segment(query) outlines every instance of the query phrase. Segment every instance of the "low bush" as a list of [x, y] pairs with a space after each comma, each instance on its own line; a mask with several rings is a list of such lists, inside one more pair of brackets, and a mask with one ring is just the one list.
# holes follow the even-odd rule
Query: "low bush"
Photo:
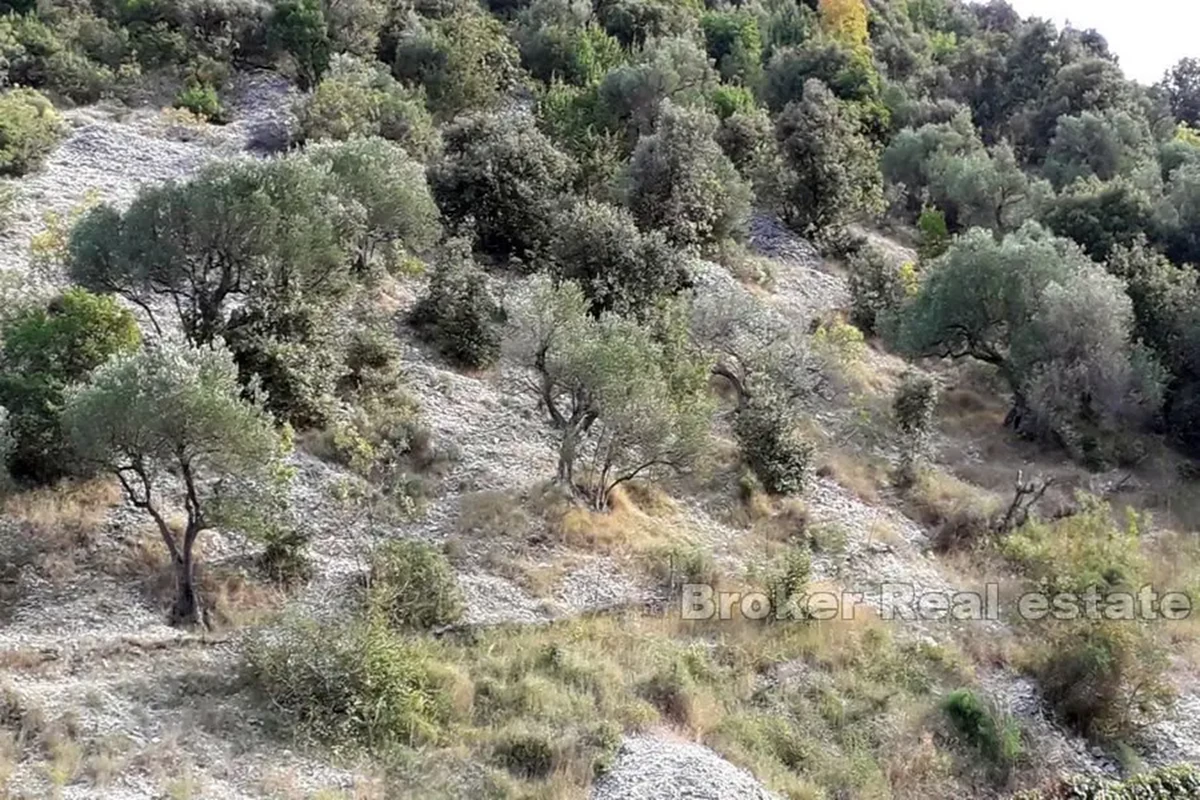
[[1154, 640], [1150, 631], [1133, 621], [1099, 621], [1083, 620], [1065, 624], [1051, 632], [1037, 652], [1032, 667], [1044, 697], [1066, 724], [1082, 734], [1101, 740], [1117, 740], [1128, 737], [1166, 712], [1175, 696], [1165, 676], [1167, 654]]
[[914, 294], [917, 286], [916, 270], [910, 262], [897, 267], [883, 251], [876, 247], [868, 245], [851, 256], [848, 264], [850, 273], [848, 282], [851, 298], [851, 321], [867, 335], [887, 334], [894, 322], [896, 313], [906, 299]]
[[174, 107], [187, 110], [199, 117], [209, 121], [217, 123], [225, 121], [225, 112], [220, 102], [216, 88], [212, 84], [202, 83], [191, 83], [180, 92], [175, 101]]
[[438, 149], [440, 140], [421, 91], [407, 88], [394, 79], [383, 65], [367, 63], [343, 54], [334, 57], [329, 71], [299, 110], [301, 133], [306, 140], [343, 140], [358, 136], [378, 136], [397, 142], [415, 159], [424, 160]]
[[23, 175], [39, 168], [57, 145], [63, 134], [63, 126], [57, 113], [48, 99], [34, 89], [18, 88], [0, 93], [0, 175]]
[[797, 607], [807, 590], [812, 568], [811, 553], [807, 548], [793, 547], [788, 550], [772, 564], [768, 567], [763, 580], [763, 588], [772, 605], [773, 610], [777, 618], [786, 620], [797, 619], [804, 609]]
[[388, 541], [373, 554], [368, 589], [368, 603], [372, 612], [380, 614], [393, 627], [419, 630], [452, 624], [458, 621], [463, 611], [463, 601], [452, 569], [444, 556], [427, 544], [409, 540]]
[[287, 719], [288, 728], [337, 747], [367, 746], [382, 749], [394, 745], [416, 746], [437, 742], [454, 715], [451, 699], [452, 675], [417, 644], [403, 638], [377, 623], [359, 623], [325, 626], [309, 621], [292, 621], [279, 628], [262, 633], [248, 642], [245, 652], [245, 672], [250, 683]]
[[903, 377], [893, 396], [892, 410], [895, 423], [900, 436], [900, 458], [897, 470], [898, 483], [907, 486], [914, 482], [924, 459], [928, 454], [933, 423], [933, 417], [937, 402], [937, 387], [930, 377], [922, 373], [909, 371]]
[[807, 482], [813, 454], [813, 446], [800, 437], [792, 427], [783, 405], [761, 397], [739, 411], [734, 423], [734, 433], [741, 447], [743, 457], [768, 492], [775, 494], [796, 494], [803, 490]]
[[430, 280], [428, 292], [412, 311], [411, 322], [430, 336], [445, 356], [458, 365], [471, 368], [485, 368], [495, 363], [500, 354], [501, 339], [498, 321], [500, 310], [488, 290], [486, 277], [465, 248], [451, 245], [447, 247]]
[[979, 750], [992, 765], [1004, 771], [1012, 767], [1021, 756], [1023, 751], [1020, 729], [1012, 719], [1000, 713], [970, 689], [958, 689], [948, 695], [942, 703], [943, 710], [956, 729], [970, 745]]
[[1200, 796], [1200, 770], [1191, 765], [1176, 765], [1138, 774], [1122, 782], [1091, 776], [1078, 776], [1062, 779], [1050, 788], [1020, 793], [1012, 800], [1183, 800]]

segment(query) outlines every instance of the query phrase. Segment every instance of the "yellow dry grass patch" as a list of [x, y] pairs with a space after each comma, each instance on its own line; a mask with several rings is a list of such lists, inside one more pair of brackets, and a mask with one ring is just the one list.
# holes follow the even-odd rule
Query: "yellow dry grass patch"
[[59, 543], [79, 543], [101, 525], [110, 509], [121, 501], [121, 491], [115, 481], [97, 479], [83, 482], [66, 482], [53, 487], [41, 488], [14, 494], [4, 499], [3, 510], [5, 515], [26, 525], [34, 535], [48, 538]]
[[561, 541], [569, 546], [619, 555], [635, 555], [686, 541], [688, 537], [673, 503], [660, 494], [644, 495], [649, 489], [636, 492], [652, 508], [649, 512], [640, 507], [624, 486], [618, 486], [610, 495], [608, 512], [598, 512], [561, 498], [547, 509], [547, 520], [553, 534]]

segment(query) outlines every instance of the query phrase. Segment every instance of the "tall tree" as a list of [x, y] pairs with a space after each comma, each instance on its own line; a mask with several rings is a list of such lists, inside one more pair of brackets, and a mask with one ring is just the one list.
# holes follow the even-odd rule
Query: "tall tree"
[[806, 236], [843, 225], [858, 216], [879, 207], [881, 203], [881, 177], [876, 149], [859, 133], [857, 123], [821, 81], [811, 80], [805, 84], [803, 99], [789, 104], [776, 120], [776, 134], [787, 171], [782, 177], [782, 215], [789, 224]]
[[1200, 58], [1184, 58], [1166, 72], [1161, 85], [1165, 91], [1173, 114], [1178, 121], [1193, 127], [1200, 127]]

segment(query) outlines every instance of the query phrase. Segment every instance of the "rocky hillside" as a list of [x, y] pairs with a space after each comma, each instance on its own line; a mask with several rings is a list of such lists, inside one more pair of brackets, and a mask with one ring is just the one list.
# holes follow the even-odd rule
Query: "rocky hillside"
[[[299, 449], [292, 501], [311, 536], [314, 575], [288, 592], [250, 578], [254, 549], [230, 532], [205, 531], [198, 546], [226, 620], [216, 633], [185, 633], [166, 625], [161, 603], [161, 558], [145, 518], [108, 484], [17, 496], [7, 504], [2, 534], [6, 565], [0, 602], [1, 722], [15, 734], [0, 751], [0, 777], [11, 797], [109, 798], [400, 797], [479, 796], [491, 766], [465, 745], [449, 749], [458, 768], [419, 759], [384, 776], [370, 760], [292, 739], [254, 687], [240, 678], [244, 640], [280, 616], [341, 620], [354, 605], [372, 552], [389, 539], [420, 539], [447, 553], [466, 604], [461, 624], [486, 641], [490, 629], [536, 642], [537, 630], [590, 619], [671, 616], [676, 599], [653, 566], [663, 546], [703, 548], [723, 575], [743, 576], [771, 551], [772, 527], [789, 524], [783, 510], [748, 510], [731, 471], [663, 486], [658, 502], [632, 490], [616, 524], [589, 517], [573, 528], [540, 513], [538, 493], [556, 468], [556, 444], [519, 366], [506, 359], [484, 373], [458, 370], [400, 323], [406, 388], [416, 400], [441, 460], [424, 507], [406, 520], [382, 521], [348, 509], [336, 500], [344, 469]], [[662, 714], [613, 744], [611, 761], [589, 791], [598, 800], [773, 797], [766, 784], [794, 796], [868, 796], [877, 770], [896, 796], [996, 796], [1060, 773], [1116, 773], [1129, 766], [1061, 726], [1017, 662], [1000, 656], [1012, 632], [1007, 621], [887, 623], [888, 647], [938, 654], [947, 675], [920, 677], [921, 688], [868, 690], [878, 680], [848, 656], [844, 666], [813, 643], [810, 657], [777, 662], [745, 680], [761, 681], [754, 703], [785, 703], [812, 696], [844, 704], [863, 727], [898, 725], [889, 704], [923, 698], [904, 714], [937, 707], [940, 695], [964, 681], [1020, 729], [1026, 754], [1008, 777], [996, 783], [975, 770], [944, 725], [904, 721], [898, 738], [920, 731], [949, 755], [938, 756], [916, 749], [891, 762], [869, 743], [860, 753], [843, 734], [802, 744], [838, 752], [828, 763], [810, 753], [769, 763], [824, 765], [785, 779], [721, 727], [706, 727], [703, 707]], [[892, 438], [871, 429], [905, 365], [870, 347], [856, 350], [840, 384], [808, 401], [823, 466], [795, 509], [815, 542], [812, 580], [871, 596], [881, 582], [948, 594], [975, 586], [974, 567], [934, 554], [931, 526], [880, 475], [895, 456]], [[72, 130], [41, 172], [20, 181], [15, 222], [0, 240], [0, 265], [33, 281], [57, 277], [32, 273], [30, 246], [46, 230], [48, 212], [64, 216], [95, 199], [126, 205], [141, 186], [184, 178], [210, 160], [248, 156], [289, 117], [290, 91], [278, 78], [245, 77], [231, 101], [231, 125], [182, 128], [157, 112], [84, 107], [69, 113]], [[756, 220], [750, 246], [769, 263], [768, 286], [745, 288], [716, 264], [694, 264], [696, 285], [738, 292], [798, 331], [831, 319], [850, 302], [843, 270], [765, 216]], [[1200, 689], [1192, 666], [1181, 659], [1171, 674], [1181, 693], [1170, 716], [1139, 734], [1136, 756], [1147, 765], [1200, 761]], [[986, 462], [995, 431], [940, 430], [932, 456], [973, 449], [975, 462]], [[1027, 471], [1054, 464], [1063, 485], [1085, 485], [1098, 493], [1127, 477], [1122, 473], [1088, 475], [1045, 454], [1028, 454]], [[411, 277], [392, 286], [390, 304], [399, 321], [423, 291], [423, 279]], [[493, 277], [498, 295], [516, 299], [526, 288], [525, 278]], [[713, 646], [724, 634], [717, 625], [691, 646]], [[714, 434], [728, 443], [728, 418], [718, 413]], [[866, 683], [854, 694], [838, 686], [850, 679]], [[919, 766], [920, 758], [950, 759], [953, 764]], [[847, 794], [820, 794], [841, 785]]]

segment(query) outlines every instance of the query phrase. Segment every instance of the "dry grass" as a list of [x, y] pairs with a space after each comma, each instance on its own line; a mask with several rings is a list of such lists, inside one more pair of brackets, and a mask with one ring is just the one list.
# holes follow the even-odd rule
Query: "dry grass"
[[657, 501], [649, 513], [638, 506], [624, 486], [618, 486], [610, 496], [608, 512], [597, 512], [579, 505], [552, 488], [545, 491], [537, 502], [553, 537], [568, 546], [618, 555], [635, 555], [652, 551], [687, 539], [679, 520], [673, 516], [656, 516], [654, 512], [660, 512], [668, 505]]
[[904, 507], [909, 516], [926, 525], [936, 529], [933, 537], [935, 546], [945, 551], [971, 546], [989, 533], [991, 521], [999, 509], [1001, 501], [996, 496], [940, 470], [926, 470], [918, 479], [905, 498]]
[[532, 519], [522, 506], [522, 499], [507, 492], [497, 491], [480, 491], [464, 495], [461, 500], [458, 530], [461, 535], [488, 538], [502, 537], [509, 538], [519, 538], [529, 533], [532, 525]]
[[94, 539], [110, 509], [121, 500], [120, 490], [110, 481], [95, 480], [84, 482], [65, 482], [56, 486], [17, 493], [3, 500], [3, 515], [17, 524], [17, 533], [0, 536], [0, 611], [19, 599], [21, 589], [16, 584], [23, 566], [32, 566], [43, 576], [60, 587], [77, 574], [83, 551]]
[[822, 456], [817, 472], [820, 476], [830, 478], [868, 504], [877, 504], [880, 499], [880, 489], [888, 484], [887, 467], [877, 459], [869, 458], [846, 449], [836, 449], [828, 452]]
[[104, 520], [110, 508], [119, 503], [122, 498], [120, 489], [114, 481], [98, 479], [84, 482], [66, 482], [53, 487], [22, 492], [6, 498], [3, 505], [4, 514], [26, 526], [30, 533], [58, 542], [85, 543]]
[[[287, 598], [286, 592], [277, 584], [262, 578], [240, 566], [203, 563], [201, 537], [197, 542], [197, 582], [199, 591], [212, 623], [219, 629], [231, 629], [261, 624], [273, 618], [282, 608]], [[174, 600], [175, 586], [174, 569], [165, 545], [157, 533], [146, 533], [128, 548], [121, 559], [110, 568], [112, 572], [137, 583], [150, 601], [165, 612]]]

